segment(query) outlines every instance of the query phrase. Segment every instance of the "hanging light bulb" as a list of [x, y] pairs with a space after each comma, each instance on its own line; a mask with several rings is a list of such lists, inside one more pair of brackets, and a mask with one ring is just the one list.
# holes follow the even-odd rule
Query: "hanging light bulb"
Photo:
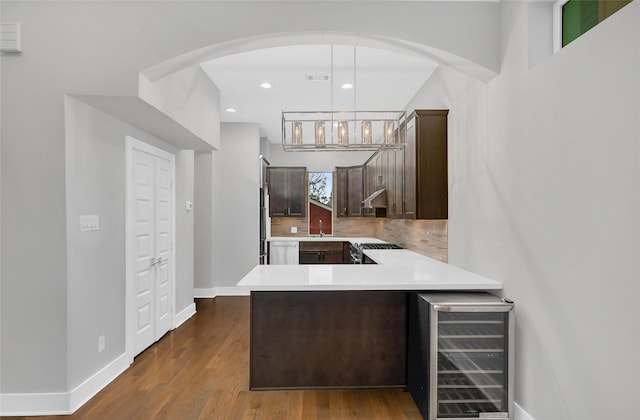
[[367, 120], [363, 120], [361, 123], [361, 140], [362, 144], [371, 144], [372, 142], [371, 121]]
[[324, 145], [325, 143], [325, 121], [316, 121], [315, 124], [315, 144], [320, 145]]
[[292, 124], [292, 144], [296, 144], [297, 145], [302, 144], [302, 122], [298, 121], [293, 121]]
[[338, 144], [343, 145], [347, 145], [349, 142], [348, 121], [342, 120], [338, 122]]
[[396, 142], [395, 139], [395, 122], [393, 121], [385, 121], [384, 124], [384, 143], [387, 144], [392, 144]]

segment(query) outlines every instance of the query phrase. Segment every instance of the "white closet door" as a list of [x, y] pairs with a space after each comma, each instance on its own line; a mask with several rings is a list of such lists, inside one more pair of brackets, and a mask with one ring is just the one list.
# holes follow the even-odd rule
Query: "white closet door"
[[156, 156], [156, 188], [155, 201], [156, 215], [155, 246], [157, 262], [156, 267], [155, 322], [155, 341], [160, 338], [171, 329], [170, 304], [171, 300], [170, 269], [172, 263], [170, 259], [172, 207], [171, 198], [171, 162]]
[[134, 206], [133, 213], [135, 244], [134, 250], [135, 256], [135, 309], [134, 354], [138, 354], [162, 337], [171, 327], [170, 305], [171, 297], [170, 275], [172, 262], [170, 258], [172, 209], [171, 175], [172, 171], [172, 163], [165, 159], [140, 150], [133, 149], [133, 182]]

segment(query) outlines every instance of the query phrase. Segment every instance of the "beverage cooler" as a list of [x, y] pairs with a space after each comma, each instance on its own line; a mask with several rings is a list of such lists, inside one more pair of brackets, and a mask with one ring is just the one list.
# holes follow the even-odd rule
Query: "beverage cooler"
[[514, 324], [514, 303], [487, 293], [464, 293], [440, 293], [412, 294], [409, 306], [409, 320], [407, 388], [426, 420], [506, 419], [513, 420]]

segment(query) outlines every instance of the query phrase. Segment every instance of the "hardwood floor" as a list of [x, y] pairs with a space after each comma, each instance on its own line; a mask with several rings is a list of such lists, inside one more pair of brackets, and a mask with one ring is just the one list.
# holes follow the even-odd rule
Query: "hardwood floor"
[[27, 417], [35, 419], [149, 419], [153, 418], [174, 419], [398, 419], [422, 419], [420, 414], [408, 393], [398, 389], [380, 390], [327, 390], [249, 391], [249, 297], [218, 297], [214, 299], [196, 299], [197, 314], [137, 357], [131, 367], [71, 416]]

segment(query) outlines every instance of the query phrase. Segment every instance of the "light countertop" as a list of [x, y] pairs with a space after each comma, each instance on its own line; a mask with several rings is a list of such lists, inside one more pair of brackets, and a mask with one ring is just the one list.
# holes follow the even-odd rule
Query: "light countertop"
[[267, 238], [268, 241], [273, 242], [339, 242], [362, 243], [385, 243], [381, 240], [376, 238], [357, 237], [353, 237], [317, 236], [299, 236], [297, 237], [271, 237]]
[[[419, 254], [411, 250], [365, 250], [364, 253], [379, 264], [353, 264], [285, 265], [256, 265], [237, 285], [252, 291], [326, 291], [349, 290], [501, 290], [503, 284], [460, 268]], [[324, 240], [356, 242], [385, 242], [369, 238], [345, 238], [323, 237]], [[274, 241], [279, 240], [288, 241], [315, 240], [320, 238], [297, 237], [299, 238], [270, 238]]]

